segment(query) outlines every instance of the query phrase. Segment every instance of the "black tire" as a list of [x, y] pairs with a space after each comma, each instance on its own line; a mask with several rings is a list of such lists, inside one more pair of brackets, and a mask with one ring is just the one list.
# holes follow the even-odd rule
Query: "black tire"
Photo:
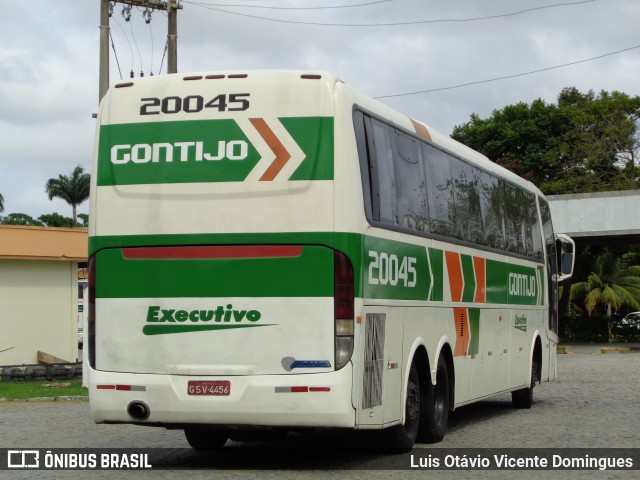
[[228, 439], [228, 435], [227, 432], [212, 430], [190, 429], [185, 429], [184, 431], [186, 439], [191, 447], [197, 450], [213, 450], [222, 448], [226, 443]]
[[405, 407], [405, 421], [404, 425], [397, 425], [384, 431], [384, 435], [383, 442], [386, 449], [395, 453], [404, 453], [411, 450], [416, 440], [419, 428], [422, 411], [425, 399], [424, 391], [417, 366], [414, 361], [411, 366], [408, 380]]
[[539, 380], [539, 366], [537, 361], [533, 358], [532, 363], [531, 379], [529, 387], [518, 390], [512, 392], [512, 404], [515, 408], [528, 409], [532, 407], [533, 403], [533, 390], [535, 385]]
[[430, 381], [426, 391], [426, 400], [420, 424], [419, 435], [418, 440], [426, 443], [434, 443], [442, 441], [446, 432], [450, 407], [450, 381], [448, 369], [446, 362], [441, 355], [438, 360], [436, 378], [436, 384], [432, 385]]

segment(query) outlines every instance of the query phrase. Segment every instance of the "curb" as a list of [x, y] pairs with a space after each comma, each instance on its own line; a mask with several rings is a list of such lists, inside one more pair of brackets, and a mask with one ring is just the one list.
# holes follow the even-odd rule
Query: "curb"
[[22, 399], [14, 399], [0, 398], [0, 402], [60, 402], [83, 401], [88, 401], [89, 397], [87, 396], [58, 396], [56, 397], [38, 397]]

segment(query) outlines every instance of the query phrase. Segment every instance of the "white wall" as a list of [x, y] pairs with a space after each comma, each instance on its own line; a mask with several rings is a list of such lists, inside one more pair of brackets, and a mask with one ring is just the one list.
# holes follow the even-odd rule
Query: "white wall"
[[16, 260], [0, 259], [0, 365], [37, 364], [37, 350], [42, 351], [68, 361], [75, 361], [77, 357], [77, 262], [69, 261]]

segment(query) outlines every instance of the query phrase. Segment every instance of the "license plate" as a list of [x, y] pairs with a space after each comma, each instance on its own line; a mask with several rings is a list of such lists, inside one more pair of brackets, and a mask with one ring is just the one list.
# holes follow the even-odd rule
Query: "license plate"
[[219, 381], [188, 381], [188, 394], [196, 396], [230, 396], [230, 381], [224, 380]]

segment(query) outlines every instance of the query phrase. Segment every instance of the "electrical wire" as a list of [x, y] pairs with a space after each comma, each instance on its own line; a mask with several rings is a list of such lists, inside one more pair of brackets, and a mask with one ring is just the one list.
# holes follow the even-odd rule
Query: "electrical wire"
[[126, 32], [123, 27], [120, 23], [117, 18], [114, 17], [113, 19], [120, 28], [130, 48], [130, 56], [131, 72], [133, 72], [134, 61], [134, 57], [133, 48]]
[[165, 43], [165, 46], [163, 54], [161, 61], [160, 67], [158, 73], [161, 74], [162, 70], [162, 68], [165, 56], [168, 50], [168, 38]]
[[120, 79], [120, 80], [124, 80], [123, 79], [122, 73], [118, 58], [117, 53], [111, 32], [112, 31], [109, 31], [109, 35], [111, 42], [112, 49], [115, 57], [119, 73]]
[[502, 80], [520, 77], [566, 67], [596, 60], [640, 48], [640, 44], [635, 46], [589, 58], [549, 67], [539, 69], [521, 73], [497, 77], [488, 79], [450, 86], [404, 93], [378, 96], [372, 98], [378, 99], [391, 98], [415, 95], [455, 89]]
[[154, 47], [154, 42], [153, 31], [151, 26], [151, 22], [148, 23], [149, 28], [151, 44], [151, 49], [150, 70], [150, 75], [153, 76], [153, 67]]
[[207, 6], [231, 8], [237, 7], [242, 8], [268, 9], [271, 10], [323, 10], [336, 9], [355, 8], [374, 5], [384, 3], [392, 2], [398, 0], [377, 0], [364, 3], [348, 5], [332, 6], [308, 7], [287, 7], [269, 6], [257, 5], [235, 4], [222, 4], [184, 0], [184, 3], [188, 3], [199, 6]]
[[514, 12], [479, 17], [455, 19], [445, 19], [423, 20], [398, 22], [380, 23], [355, 24], [345, 23], [333, 23], [311, 22], [281, 19], [265, 17], [244, 13], [236, 12], [215, 7], [205, 3], [183, 0], [183, 3], [191, 4], [198, 7], [219, 12], [253, 19], [273, 22], [314, 26], [347, 27], [381, 27], [404, 26], [422, 24], [449, 23], [457, 23], [481, 21], [515, 16], [534, 11], [565, 6], [572, 6], [600, 1], [602, 0], [584, 0], [562, 3], [530, 8]]
[[141, 76], [144, 76], [142, 69], [143, 69], [143, 63], [139, 47], [137, 42], [135, 36], [133, 29], [133, 26], [131, 22], [129, 22], [130, 24], [131, 35], [137, 50], [138, 55], [139, 59], [141, 72]]

